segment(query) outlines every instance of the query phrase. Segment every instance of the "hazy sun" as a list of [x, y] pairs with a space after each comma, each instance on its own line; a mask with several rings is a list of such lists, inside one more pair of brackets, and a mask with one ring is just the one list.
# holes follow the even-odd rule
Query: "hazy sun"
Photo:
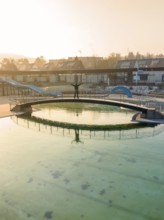
[[68, 25], [65, 19], [66, 15], [66, 11], [62, 10], [63, 13], [61, 15], [60, 5], [56, 4], [53, 11], [47, 9], [42, 0], [14, 0], [7, 0], [0, 3], [0, 22], [1, 30], [0, 41], [1, 49], [0, 53], [13, 53], [32, 56], [36, 57], [37, 56], [58, 57], [69, 56], [71, 54], [76, 56], [81, 47], [88, 47], [90, 39], [89, 33], [87, 30], [82, 32], [79, 28], [72, 25]]

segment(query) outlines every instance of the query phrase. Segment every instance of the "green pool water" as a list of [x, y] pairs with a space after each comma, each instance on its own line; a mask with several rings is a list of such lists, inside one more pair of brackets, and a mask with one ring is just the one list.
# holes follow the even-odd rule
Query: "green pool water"
[[[43, 219], [64, 220], [133, 220], [164, 220], [164, 174], [163, 170], [164, 164], [164, 126], [136, 128], [128, 130], [104, 131], [88, 131], [77, 129], [71, 129], [51, 126], [32, 121], [29, 119], [13, 117], [0, 119], [0, 210], [0, 220], [39, 220]], [[133, 113], [114, 109], [105, 109], [98, 111], [98, 109], [86, 109], [81, 106], [80, 112], [77, 117], [75, 112], [74, 124], [77, 120], [85, 122], [84, 119], [80, 119], [80, 114], [87, 115], [88, 110], [90, 117], [96, 114], [92, 121], [96, 124], [100, 124], [100, 118], [105, 125], [112, 120], [105, 120], [109, 114], [113, 121], [121, 122], [126, 114], [126, 121], [123, 122], [128, 124]], [[42, 110], [34, 113], [35, 116], [49, 118], [54, 119], [55, 107], [52, 106], [48, 107], [44, 106]], [[63, 117], [67, 118], [67, 122], [72, 122], [72, 115], [74, 111], [66, 109], [62, 107], [57, 107], [58, 111], [62, 112]]]

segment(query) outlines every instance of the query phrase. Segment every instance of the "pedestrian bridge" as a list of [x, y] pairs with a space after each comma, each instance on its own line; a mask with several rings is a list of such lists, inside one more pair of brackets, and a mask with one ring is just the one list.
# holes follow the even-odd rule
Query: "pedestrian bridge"
[[27, 110], [32, 106], [41, 104], [56, 103], [72, 102], [77, 103], [85, 103], [94, 104], [109, 105], [126, 108], [132, 110], [141, 112], [146, 113], [147, 113], [148, 109], [147, 107], [135, 105], [135, 104], [128, 103], [116, 101], [103, 99], [89, 98], [79, 98], [81, 99], [67, 98], [62, 97], [60, 98], [47, 99], [41, 100], [33, 101], [26, 103], [16, 105], [13, 109], [14, 110], [22, 111]]
[[[147, 119], [152, 119], [150, 120], [159, 119], [164, 119], [164, 115], [160, 112], [154, 109], [129, 103], [122, 102], [110, 100], [103, 99], [87, 98], [73, 99], [75, 98], [67, 98], [61, 97], [63, 98], [57, 98], [31, 101], [31, 102], [21, 104], [17, 104], [11, 111], [19, 113], [26, 114], [32, 113], [32, 106], [36, 105], [52, 103], [66, 103], [70, 102], [77, 103], [87, 103], [92, 104], [109, 105], [126, 108], [127, 109], [133, 110], [141, 113], [141, 117]], [[137, 114], [135, 114], [133, 118], [133, 120], [136, 120]]]

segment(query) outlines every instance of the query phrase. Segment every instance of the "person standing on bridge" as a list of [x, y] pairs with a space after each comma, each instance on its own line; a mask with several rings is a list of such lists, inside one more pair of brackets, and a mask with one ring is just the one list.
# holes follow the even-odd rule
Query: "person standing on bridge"
[[79, 98], [79, 87], [82, 83], [77, 84], [79, 83], [74, 83], [76, 84], [71, 84], [74, 88], [75, 89], [74, 94], [74, 98], [77, 98], [75, 97]]

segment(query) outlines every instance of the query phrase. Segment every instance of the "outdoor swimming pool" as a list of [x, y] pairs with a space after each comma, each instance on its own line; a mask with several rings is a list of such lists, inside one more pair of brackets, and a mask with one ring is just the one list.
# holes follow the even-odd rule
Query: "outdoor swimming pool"
[[[58, 126], [43, 124], [30, 118], [19, 118], [15, 117], [0, 119], [0, 141], [1, 139], [0, 152], [0, 219], [7, 220], [38, 220], [42, 219], [65, 220], [105, 220], [109, 219], [116, 220], [162, 220], [164, 215], [163, 203], [164, 193], [164, 179], [163, 170], [164, 162], [163, 158], [164, 154], [164, 125], [153, 127], [134, 128], [129, 130], [81, 130], [80, 128], [70, 129]], [[106, 124], [129, 123], [131, 118], [134, 113], [116, 108], [109, 107], [104, 108], [97, 106], [93, 108], [87, 105], [67, 106], [60, 106], [50, 105], [48, 106], [42, 106], [42, 111], [33, 112], [33, 116], [47, 119], [63, 121], [68, 123], [87, 124]]]

